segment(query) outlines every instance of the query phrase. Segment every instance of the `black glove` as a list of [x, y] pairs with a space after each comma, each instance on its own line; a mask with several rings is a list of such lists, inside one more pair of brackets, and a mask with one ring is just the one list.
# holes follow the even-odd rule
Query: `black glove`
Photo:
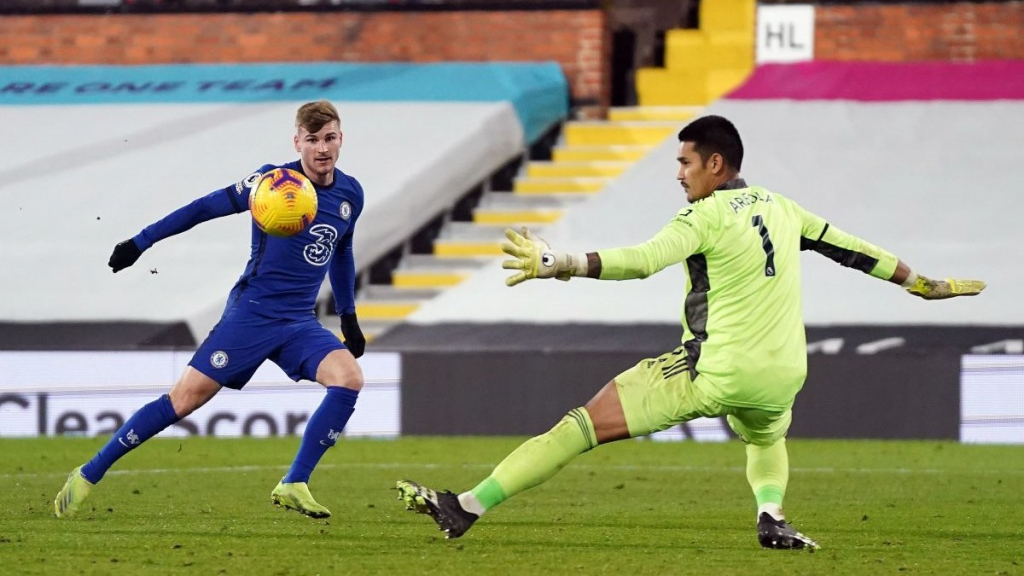
[[355, 313], [343, 314], [340, 316], [341, 322], [341, 328], [344, 338], [345, 345], [356, 359], [361, 357], [364, 352], [366, 340], [360, 328]]
[[114, 249], [108, 263], [114, 273], [131, 266], [138, 260], [142, 252], [131, 238], [117, 244]]

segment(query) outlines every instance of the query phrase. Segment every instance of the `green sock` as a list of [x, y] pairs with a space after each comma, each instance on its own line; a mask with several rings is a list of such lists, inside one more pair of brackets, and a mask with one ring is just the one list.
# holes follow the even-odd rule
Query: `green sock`
[[578, 408], [571, 411], [548, 432], [526, 441], [504, 459], [493, 471], [490, 476], [471, 491], [474, 496], [486, 510], [523, 491], [540, 484], [552, 477], [576, 456], [597, 446], [596, 436], [590, 416], [585, 408]]
[[781, 507], [786, 490], [789, 474], [788, 453], [784, 438], [768, 446], [759, 446], [748, 444], [746, 448], [747, 460], [747, 479], [754, 493], [758, 507], [768, 504], [775, 504]]

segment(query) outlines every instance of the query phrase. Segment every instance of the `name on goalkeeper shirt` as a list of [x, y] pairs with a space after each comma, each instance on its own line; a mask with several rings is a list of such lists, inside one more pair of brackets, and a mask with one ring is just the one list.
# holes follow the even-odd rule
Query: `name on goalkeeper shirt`
[[748, 192], [744, 192], [729, 200], [730, 207], [737, 213], [742, 209], [750, 206], [758, 202], [773, 203], [774, 201], [770, 194], [764, 191], [752, 191]]

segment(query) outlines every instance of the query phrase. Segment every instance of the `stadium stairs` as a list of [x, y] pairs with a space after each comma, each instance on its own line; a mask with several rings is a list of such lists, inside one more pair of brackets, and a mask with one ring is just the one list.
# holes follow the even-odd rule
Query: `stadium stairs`
[[607, 121], [570, 121], [556, 127], [531, 148], [528, 162], [516, 159], [500, 170], [487, 182], [472, 191], [446, 215], [417, 233], [402, 249], [370, 269], [357, 296], [357, 314], [369, 341], [402, 322], [423, 303], [447, 288], [456, 285], [476, 270], [500, 256], [504, 227], [528, 226], [542, 235], [545, 225], [556, 222], [567, 209], [601, 191], [607, 183], [621, 174], [700, 110], [690, 106], [644, 106], [611, 109]]
[[639, 101], [642, 106], [705, 106], [743, 83], [754, 69], [756, 31], [755, 26], [756, 0], [715, 0], [701, 2], [699, 8], [699, 29], [676, 29], [667, 31], [665, 38], [665, 66], [661, 68], [641, 68], [636, 75], [636, 87]]
[[517, 158], [466, 196], [449, 212], [420, 230], [402, 248], [372, 266], [364, 276], [357, 298], [357, 313], [369, 341], [398, 324], [438, 293], [461, 282], [476, 270], [501, 255], [502, 228], [527, 225], [542, 235], [544, 226], [557, 221], [567, 209], [597, 193], [706, 106], [743, 83], [754, 69], [756, 0], [719, 0], [700, 2], [698, 29], [674, 29], [666, 33], [665, 68], [640, 68], [636, 76], [639, 107], [610, 109], [608, 121], [570, 121], [554, 128], [530, 149], [527, 162]]

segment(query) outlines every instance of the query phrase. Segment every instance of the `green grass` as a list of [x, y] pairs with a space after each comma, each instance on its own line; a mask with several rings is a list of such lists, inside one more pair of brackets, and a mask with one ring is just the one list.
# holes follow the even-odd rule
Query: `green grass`
[[0, 477], [6, 488], [0, 494], [0, 571], [5, 574], [249, 574], [700, 574], [1024, 574], [1024, 449], [925, 442], [789, 442], [792, 470], [786, 507], [790, 521], [823, 544], [818, 554], [760, 550], [755, 537], [753, 500], [743, 474], [744, 452], [740, 444], [622, 442], [584, 454], [552, 480], [497, 507], [460, 540], [445, 541], [428, 518], [405, 511], [392, 489], [395, 480], [408, 477], [435, 488], [468, 489], [522, 439], [404, 439], [396, 441], [342, 441], [326, 456], [311, 485], [316, 498], [335, 512], [329, 521], [315, 521], [269, 505], [269, 495], [295, 451], [297, 439], [223, 440], [199, 438], [155, 440], [126, 457], [92, 492], [84, 513], [72, 520], [55, 520], [52, 502], [69, 470], [89, 457], [101, 444], [99, 440], [53, 438], [0, 441]]

